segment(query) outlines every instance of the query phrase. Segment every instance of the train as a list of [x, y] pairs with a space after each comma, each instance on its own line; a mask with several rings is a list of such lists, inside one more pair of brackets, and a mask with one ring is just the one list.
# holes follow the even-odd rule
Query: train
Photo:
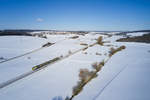
[[45, 62], [41, 64], [37, 65], [33, 67], [32, 68], [33, 71], [37, 70], [47, 65], [55, 62], [61, 59], [59, 58], [61, 57], [57, 57], [53, 59]]

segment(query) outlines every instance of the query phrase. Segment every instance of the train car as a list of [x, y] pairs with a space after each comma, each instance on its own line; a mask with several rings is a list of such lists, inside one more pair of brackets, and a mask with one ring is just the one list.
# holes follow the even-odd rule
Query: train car
[[53, 59], [45, 62], [39, 65], [37, 65], [33, 67], [32, 68], [33, 72], [34, 71], [47, 65], [57, 61], [61, 58], [57, 57]]

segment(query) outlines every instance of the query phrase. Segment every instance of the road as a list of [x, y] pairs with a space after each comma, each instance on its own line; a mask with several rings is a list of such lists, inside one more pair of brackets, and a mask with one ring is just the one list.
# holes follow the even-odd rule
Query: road
[[87, 46], [78, 50], [75, 51], [71, 53], [66, 55], [67, 56], [62, 57], [58, 60], [49, 64], [42, 67], [36, 70], [30, 71], [23, 74], [14, 78], [0, 84], [0, 89], [1, 89], [13, 83], [26, 77], [44, 68], [46, 68], [46, 67], [58, 62], [59, 61], [61, 61], [79, 52], [83, 50], [96, 45], [98, 43], [93, 43], [92, 46]]
[[[37, 49], [31, 51], [20, 55], [18, 56], [13, 57], [6, 60], [0, 62], [0, 64], [13, 60], [17, 59], [18, 58], [23, 57], [30, 54], [34, 53], [48, 47], [50, 47], [48, 46], [44, 47], [41, 47]], [[64, 39], [60, 40], [51, 45], [50, 46], [51, 46], [62, 41], [66, 40], [67, 39]]]

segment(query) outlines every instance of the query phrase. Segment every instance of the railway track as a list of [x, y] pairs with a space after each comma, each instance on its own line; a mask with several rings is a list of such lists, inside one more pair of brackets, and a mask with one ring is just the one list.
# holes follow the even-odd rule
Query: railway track
[[0, 83], [0, 89], [1, 89], [8, 86], [13, 83], [15, 83], [15, 82], [24, 78], [36, 72], [38, 72], [38, 71], [43, 69], [46, 68], [46, 67], [58, 62], [63, 60], [79, 52], [88, 48], [89, 47], [91, 47], [96, 45], [98, 43], [93, 43], [92, 46], [90, 45], [91, 46], [87, 46], [83, 48], [77, 50], [71, 53], [66, 55], [67, 56], [61, 57], [59, 57], [61, 58], [53, 62], [47, 64], [43, 64], [47, 62], [45, 62], [37, 66], [44, 65], [39, 68], [34, 70], [32, 70], [21, 75], [7, 81], [2, 83]]
[[[39, 48], [26, 53], [22, 54], [18, 56], [13, 57], [6, 60], [0, 62], [0, 64], [13, 60], [17, 59], [18, 58], [23, 57], [30, 54], [34, 53], [48, 47], [50, 47], [48, 46], [44, 47], [41, 47]], [[67, 40], [65, 39], [58, 41], [51, 45], [50, 46], [51, 46], [62, 41]]]

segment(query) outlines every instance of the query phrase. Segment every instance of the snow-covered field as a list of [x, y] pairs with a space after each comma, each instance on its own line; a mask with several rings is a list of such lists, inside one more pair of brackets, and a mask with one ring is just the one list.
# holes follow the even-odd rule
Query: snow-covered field
[[[28, 36], [10, 36], [12, 37], [8, 36], [1, 36], [0, 39], [0, 57], [2, 57], [6, 59], [17, 56], [19, 55], [30, 51], [41, 47], [41, 46], [47, 42], [46, 39], [34, 37]], [[30, 44], [35, 44], [33, 45]]]
[[[45, 48], [44, 48], [41, 50], [16, 59], [2, 63], [0, 63], [0, 67], [2, 68], [0, 71], [1, 74], [2, 72], [2, 75], [0, 75], [0, 83], [4, 82], [8, 80], [24, 73], [32, 70], [32, 67], [40, 64], [51, 59], [58, 57], [67, 55], [69, 52], [69, 51], [73, 52], [86, 46], [80, 45], [80, 43], [85, 42], [83, 43], [88, 43], [89, 45], [95, 42], [97, 40], [93, 40], [96, 38], [94, 37], [90, 38], [90, 37], [88, 34], [87, 36], [76, 39], [72, 39], [66, 38], [66, 40], [64, 40], [53, 45], [49, 47]], [[61, 41], [59, 39], [64, 37], [57, 35], [59, 37], [57, 37], [58, 39], [54, 36], [49, 36], [51, 38], [48, 38], [52, 40], [51, 41], [57, 40], [57, 41]], [[31, 41], [30, 45], [34, 45], [33, 41], [32, 43]], [[10, 73], [5, 73], [8, 71]], [[53, 37], [55, 38], [53, 39], [51, 39]], [[11, 38], [10, 36], [9, 38]], [[6, 77], [8, 78], [5, 78]]]
[[135, 33], [127, 33], [128, 36], [132, 37], [137, 36], [141, 36], [145, 34], [148, 34], [150, 32], [137, 32]]
[[104, 67], [99, 73], [97, 78], [93, 79], [84, 89], [74, 100], [110, 100], [108, 99], [115, 100], [149, 100], [150, 98], [149, 94], [150, 90], [150, 80], [149, 76], [150, 70], [150, 51], [149, 53], [150, 48], [150, 44], [129, 43], [125, 43], [123, 44], [127, 47], [126, 48], [125, 50], [120, 52], [115, 55], [108, 61]]
[[[79, 80], [79, 69], [86, 68], [92, 70], [91, 65], [95, 62], [100, 62], [103, 60], [108, 59], [109, 52], [111, 47], [115, 48], [125, 44], [126, 49], [119, 52], [112, 56], [98, 74], [98, 76], [89, 82], [79, 94], [72, 99], [75, 100], [111, 100], [109, 99], [116, 100], [149, 100], [150, 98], [149, 94], [150, 90], [150, 80], [148, 76], [150, 75], [150, 44], [138, 43], [118, 43], [114, 41], [122, 36], [115, 36], [109, 37], [104, 35], [96, 34], [87, 34], [84, 36], [78, 34], [79, 38], [73, 39], [69, 37], [77, 36], [73, 34], [69, 35], [65, 34], [66, 35], [47, 35], [48, 39], [36, 38], [38, 40], [35, 40], [35, 37], [28, 37], [26, 42], [26, 37], [22, 37], [22, 45], [16, 41], [21, 41], [21, 37], [0, 37], [0, 41], [7, 43], [0, 46], [0, 50], [6, 53], [2, 54], [0, 51], [0, 55], [1, 56], [10, 57], [18, 55], [26, 52], [29, 48], [32, 49], [41, 47], [42, 44], [49, 42], [55, 43], [54, 45], [44, 48], [43, 49], [25, 56], [9, 61], [0, 64], [0, 84], [21, 75], [26, 72], [31, 71], [33, 66], [40, 64], [56, 57], [65, 56], [71, 51], [72, 52], [76, 51], [87, 46], [79, 44], [84, 43], [89, 45], [93, 44], [99, 36], [103, 36], [104, 41], [106, 41], [103, 46], [97, 44], [84, 50], [78, 52], [49, 66], [11, 84], [7, 86], [0, 89], [0, 100], [58, 100], [57, 97], [59, 96], [63, 98], [72, 95], [72, 88], [76, 85]], [[16, 53], [19, 48], [23, 49], [23, 52]], [[16, 51], [10, 56], [9, 54], [12, 49]], [[8, 51], [2, 49], [7, 48]], [[14, 45], [9, 44], [13, 43]], [[18, 47], [21, 45], [22, 47]]]

